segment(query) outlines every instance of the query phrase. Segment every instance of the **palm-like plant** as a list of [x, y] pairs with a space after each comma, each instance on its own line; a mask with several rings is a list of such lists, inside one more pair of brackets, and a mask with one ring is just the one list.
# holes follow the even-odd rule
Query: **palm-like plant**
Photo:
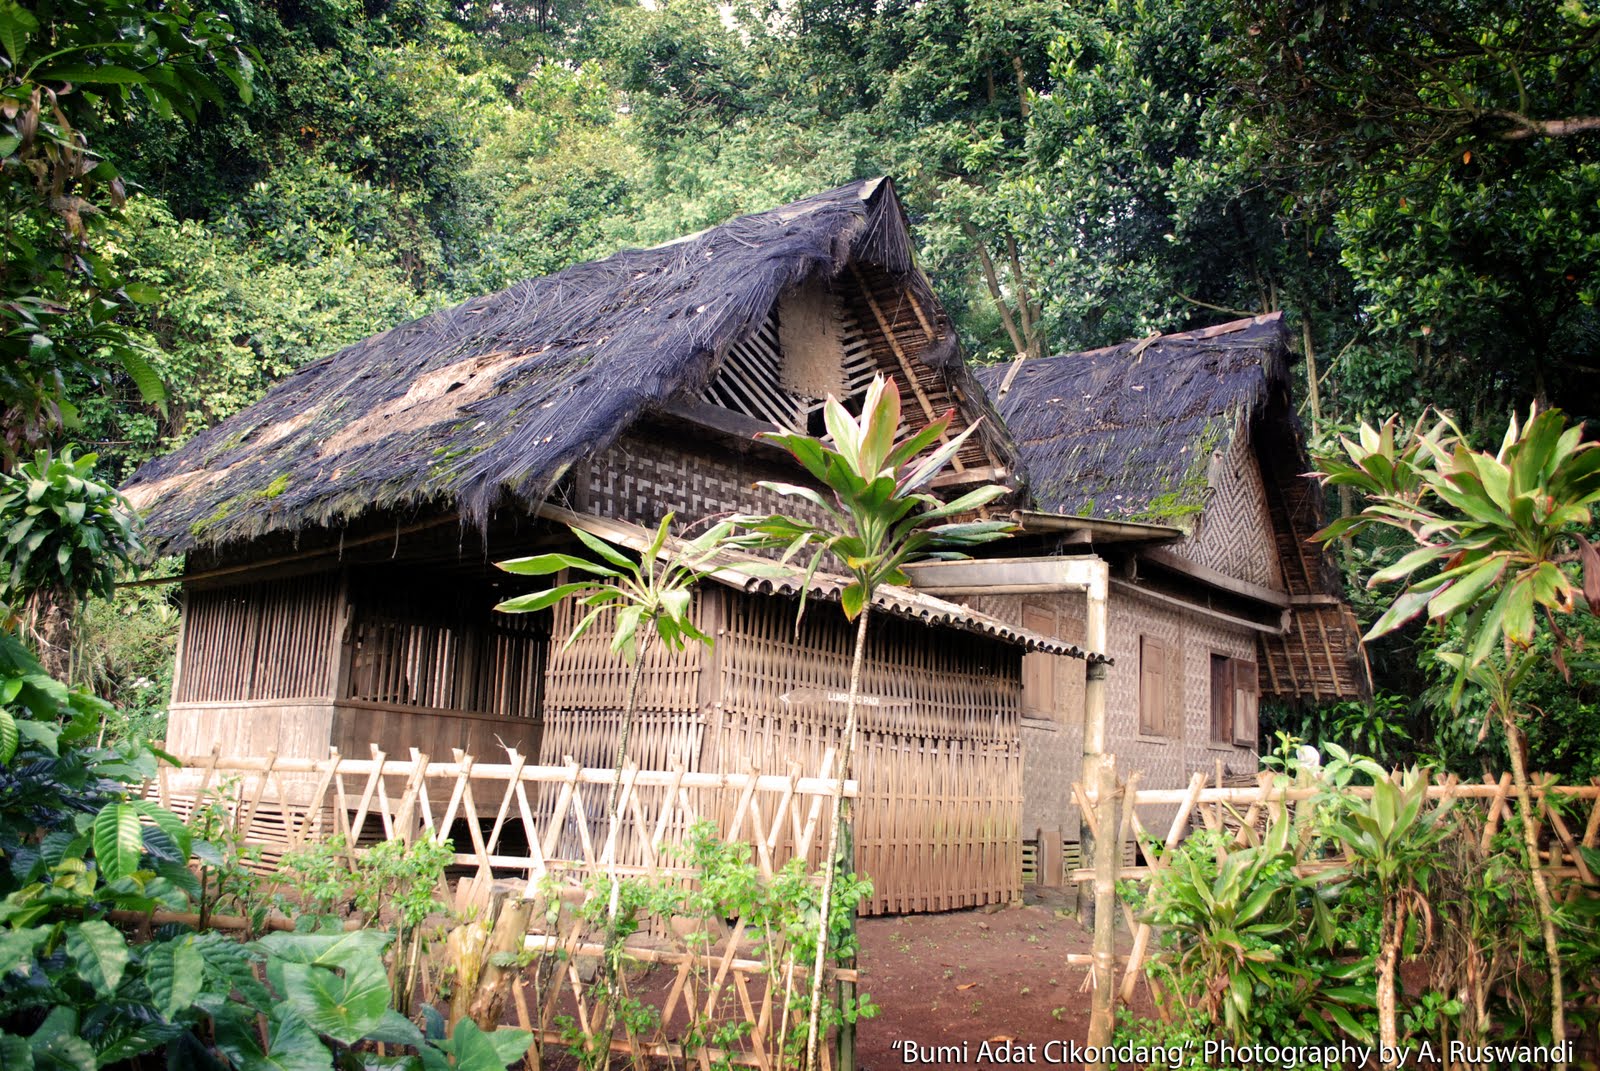
[[715, 526], [669, 553], [667, 547], [674, 514], [667, 514], [637, 561], [612, 544], [574, 526], [571, 532], [598, 560], [562, 553], [544, 554], [498, 562], [498, 568], [517, 575], [546, 576], [565, 570], [585, 574], [585, 579], [569, 581], [539, 592], [516, 596], [496, 605], [498, 611], [516, 613], [544, 610], [567, 598], [575, 598], [588, 609], [565, 642], [568, 648], [607, 612], [615, 613], [611, 650], [631, 666], [615, 763], [615, 776], [608, 799], [608, 816], [615, 821], [621, 782], [644, 663], [650, 643], [657, 639], [670, 651], [681, 651], [691, 640], [708, 645], [713, 641], [696, 627], [691, 612], [693, 587], [723, 549], [732, 529], [726, 523]]
[[[1533, 409], [1525, 425], [1513, 419], [1496, 454], [1470, 450], [1453, 424], [1444, 419], [1432, 428], [1398, 429], [1393, 418], [1377, 429], [1363, 425], [1357, 441], [1341, 439], [1342, 454], [1318, 459], [1325, 484], [1356, 489], [1370, 500], [1361, 513], [1337, 521], [1316, 536], [1323, 541], [1350, 535], [1370, 525], [1387, 525], [1409, 534], [1419, 546], [1370, 578], [1370, 586], [1402, 581], [1404, 588], [1366, 636], [1372, 640], [1426, 613], [1433, 621], [1463, 620], [1466, 643], [1465, 653], [1440, 655], [1457, 670], [1454, 699], [1469, 681], [1482, 687], [1505, 732], [1522, 820], [1525, 848], [1551, 974], [1552, 1028], [1557, 1043], [1565, 1037], [1561, 960], [1552, 902], [1539, 857], [1539, 825], [1530, 799], [1516, 691], [1537, 657], [1533, 640], [1542, 623], [1556, 641], [1556, 665], [1565, 670], [1561, 650], [1565, 636], [1558, 619], [1584, 604], [1592, 614], [1600, 611], [1600, 556], [1583, 533], [1594, 524], [1593, 504], [1600, 500], [1600, 444], [1583, 442], [1582, 426], [1569, 427], [1559, 411]], [[1570, 568], [1581, 563], [1581, 585]]]
[[[829, 441], [801, 434], [765, 433], [760, 437], [784, 447], [825, 490], [789, 483], [763, 482], [758, 486], [811, 504], [826, 519], [814, 522], [783, 515], [735, 517], [732, 523], [745, 531], [744, 544], [782, 549], [784, 562], [795, 562], [809, 553], [808, 580], [826, 555], [833, 554], [850, 579], [839, 596], [845, 615], [857, 625], [844, 725], [834, 776], [840, 782], [849, 777], [855, 743], [859, 692], [873, 596], [883, 584], [909, 585], [903, 566], [916, 559], [965, 558], [964, 549], [999, 539], [1014, 529], [1009, 523], [990, 520], [957, 520], [1009, 492], [999, 484], [982, 487], [945, 502], [925, 490], [976, 429], [975, 425], [951, 439], [948, 434], [952, 413], [900, 439], [901, 403], [898, 386], [880, 376], [867, 388], [859, 421], [831, 396], [825, 402], [824, 417]], [[848, 862], [838, 857], [849, 814], [849, 801], [836, 798], [826, 843], [819, 940], [813, 972], [805, 1066], [816, 1067], [822, 981], [835, 876]]]

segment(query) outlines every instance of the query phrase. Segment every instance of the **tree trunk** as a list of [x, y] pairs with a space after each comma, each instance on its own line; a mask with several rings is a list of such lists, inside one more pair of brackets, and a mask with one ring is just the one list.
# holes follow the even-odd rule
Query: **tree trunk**
[[1311, 415], [1311, 425], [1314, 432], [1320, 428], [1322, 421], [1319, 372], [1315, 354], [1311, 320], [1309, 316], [1303, 313], [1301, 319], [1303, 343], [1308, 389], [1308, 402]]
[[850, 819], [850, 801], [842, 795], [843, 781], [849, 777], [855, 742], [857, 709], [871, 606], [870, 593], [857, 620], [857, 631], [850, 675], [845, 726], [840, 751], [835, 764], [835, 780], [839, 780], [841, 792], [833, 799], [833, 816], [823, 854], [824, 873], [821, 897], [818, 940], [813, 970], [804, 1070], [815, 1071], [820, 1066], [817, 1061], [819, 1037], [820, 1009], [825, 967], [829, 945], [830, 919], [835, 878], [840, 868], [850, 862], [836, 857], [845, 838], [840, 835]]
[[[1503, 707], [1502, 714], [1523, 830], [1525, 850], [1549, 966], [1550, 983], [1552, 1040], [1559, 1054], [1566, 1037], [1563, 978], [1558, 936], [1555, 929], [1553, 904], [1539, 854], [1539, 824], [1532, 803], [1524, 760], [1522, 734], [1511, 711]], [[1555, 1071], [1565, 1071], [1566, 1061], [1559, 1058], [1554, 1065]]]
[[25, 632], [32, 639], [39, 662], [48, 674], [59, 681], [70, 684], [72, 633], [72, 617], [68, 598], [46, 587], [29, 594], [24, 607]]
[[1396, 975], [1404, 929], [1404, 915], [1397, 904], [1390, 902], [1390, 894], [1385, 894], [1380, 927], [1380, 950], [1376, 964], [1377, 986], [1376, 999], [1379, 1028], [1380, 1052], [1385, 1055], [1382, 1062], [1385, 1069], [1401, 1066], [1398, 1051]]
[[1022, 358], [1028, 355], [1028, 346], [1005, 299], [993, 261], [976, 226], [963, 218], [961, 225], [963, 232], [972, 242], [978, 255], [985, 282], [1003, 325], [1013, 345], [1017, 357]]
[[636, 653], [636, 659], [631, 671], [625, 699], [622, 724], [614, 766], [614, 778], [608, 801], [608, 816], [612, 824], [616, 823], [620, 789], [627, 752], [627, 747], [636, 707], [637, 694], [642, 675], [647, 646], [642, 643]]

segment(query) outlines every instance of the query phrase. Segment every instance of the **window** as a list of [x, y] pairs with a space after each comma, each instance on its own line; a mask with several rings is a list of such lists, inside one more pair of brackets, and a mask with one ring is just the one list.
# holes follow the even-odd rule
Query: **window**
[[1148, 736], [1169, 736], [1174, 727], [1175, 718], [1169, 718], [1169, 686], [1171, 670], [1168, 645], [1156, 638], [1145, 634], [1140, 641], [1139, 733]]
[[[1062, 670], [1060, 664], [1064, 657], [1040, 652], [1024, 654], [1023, 662], [1022, 717], [1055, 721], [1061, 719], [1059, 686]], [[1022, 612], [1022, 627], [1046, 636], [1057, 636], [1057, 615], [1052, 609], [1024, 604]]]
[[1259, 686], [1256, 663], [1213, 653], [1211, 657], [1211, 742], [1216, 746], [1257, 747]]

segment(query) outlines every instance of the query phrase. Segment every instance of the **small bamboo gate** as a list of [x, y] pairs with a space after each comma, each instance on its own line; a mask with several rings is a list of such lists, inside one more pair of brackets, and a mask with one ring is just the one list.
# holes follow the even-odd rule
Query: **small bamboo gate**
[[[677, 762], [669, 770], [624, 769], [615, 825], [606, 816], [605, 797], [617, 775], [613, 769], [535, 765], [511, 748], [504, 763], [485, 763], [458, 751], [446, 762], [416, 752], [395, 759], [374, 748], [370, 758], [284, 759], [185, 757], [178, 769], [163, 768], [145, 794], [182, 815], [213, 802], [226, 808], [241, 839], [262, 849], [262, 868], [274, 869], [284, 854], [339, 835], [358, 853], [381, 841], [457, 837], [457, 905], [487, 903], [492, 890], [514, 875], [525, 897], [537, 900], [523, 944], [537, 966], [520, 974], [511, 991], [518, 1026], [535, 1032], [530, 1067], [544, 1046], [572, 1041], [573, 1031], [591, 1036], [612, 1019], [606, 995], [591, 985], [597, 963], [609, 952], [575, 910], [590, 893], [585, 883], [596, 876], [690, 883], [696, 871], [673, 850], [697, 821], [710, 820], [722, 841], [749, 843], [753, 866], [769, 881], [791, 858], [817, 865], [837, 799], [857, 796], [857, 782], [805, 776], [795, 764], [785, 774], [692, 772]], [[809, 990], [809, 969], [740, 918], [714, 933], [640, 930], [623, 945], [622, 958], [632, 969], [620, 980], [625, 996], [659, 1007], [653, 1030], [617, 1020], [609, 1045], [638, 1063], [654, 1056], [694, 1063], [705, 1071], [722, 1062], [774, 1071], [791, 1066], [785, 1043], [795, 1022], [792, 1004]], [[853, 1052], [831, 1053], [824, 1047], [824, 1067], [853, 1061]], [[722, 1044], [684, 1044], [687, 1034], [721, 1038]], [[855, 970], [837, 969], [833, 981], [855, 983]], [[832, 769], [832, 751], [823, 756], [823, 769]]]
[[[1151, 961], [1152, 926], [1136, 918], [1128, 904], [1114, 892], [1117, 881], [1148, 881], [1167, 867], [1171, 854], [1192, 827], [1223, 831], [1253, 828], [1270, 818], [1297, 818], [1324, 789], [1284, 783], [1282, 776], [1264, 770], [1253, 785], [1208, 784], [1206, 773], [1195, 773], [1184, 789], [1140, 789], [1141, 770], [1119, 780], [1114, 756], [1104, 757], [1100, 785], [1073, 784], [1074, 799], [1101, 840], [1112, 833], [1118, 846], [1135, 842], [1134, 865], [1125, 865], [1123, 851], [1094, 852], [1097, 868], [1079, 868], [1067, 874], [1071, 882], [1094, 883], [1096, 927], [1120, 917], [1134, 937], [1128, 955], [1119, 957], [1097, 928], [1095, 955], [1073, 957], [1073, 962], [1090, 967], [1096, 1017], [1106, 1016], [1107, 1037], [1117, 1001], [1130, 1002], [1142, 977], [1157, 1002], [1161, 995], [1145, 968]], [[1585, 785], [1563, 785], [1542, 774], [1530, 774], [1530, 791], [1541, 827], [1541, 861], [1556, 899], [1572, 900], [1600, 882], [1593, 867], [1578, 848], [1600, 849], [1600, 777]], [[1460, 781], [1454, 774], [1426, 788], [1427, 796], [1442, 811], [1467, 802], [1485, 808], [1479, 846], [1484, 851], [1507, 822], [1515, 820], [1516, 799], [1510, 772], [1495, 778], [1486, 774], [1481, 783]], [[1295, 867], [1301, 875], [1342, 868], [1350, 862], [1344, 855], [1327, 855]], [[1342, 790], [1356, 798], [1371, 798], [1372, 788], [1352, 787]], [[1171, 815], [1167, 821], [1155, 821], [1153, 810]], [[1552, 797], [1567, 801], [1566, 807], [1551, 807]], [[1152, 835], [1152, 827], [1166, 832], [1160, 840]]]

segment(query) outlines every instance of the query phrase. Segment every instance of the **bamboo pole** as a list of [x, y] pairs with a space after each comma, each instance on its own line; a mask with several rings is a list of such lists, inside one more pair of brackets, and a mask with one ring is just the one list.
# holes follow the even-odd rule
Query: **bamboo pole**
[[[1116, 780], [1114, 756], [1106, 755], [1100, 765], [1098, 787], [1094, 802], [1097, 835], [1094, 890], [1095, 903], [1094, 964], [1091, 976], [1092, 992], [1087, 1044], [1095, 1048], [1109, 1047], [1113, 1034], [1115, 1009], [1115, 944], [1116, 904], [1115, 886], [1120, 853], [1114, 843], [1119, 826], [1118, 813], [1119, 792]], [[1089, 1065], [1098, 1071], [1106, 1066], [1102, 1060]]]

